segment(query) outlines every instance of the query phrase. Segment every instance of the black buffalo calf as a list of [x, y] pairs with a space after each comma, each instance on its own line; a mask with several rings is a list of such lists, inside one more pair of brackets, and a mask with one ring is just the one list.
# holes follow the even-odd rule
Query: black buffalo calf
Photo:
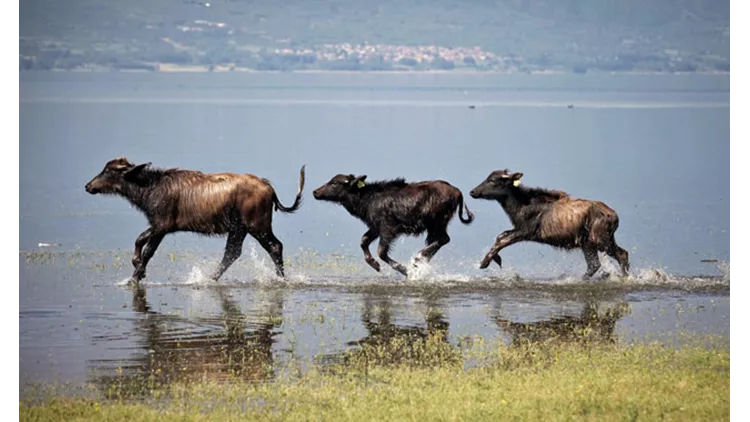
[[[368, 229], [361, 239], [361, 245], [366, 262], [378, 272], [381, 266], [370, 253], [369, 246], [379, 236], [378, 256], [401, 274], [407, 275], [406, 267], [389, 257], [388, 253], [392, 242], [402, 234], [417, 236], [427, 231], [426, 247], [421, 250], [417, 259], [428, 261], [451, 240], [447, 233], [447, 226], [458, 210], [460, 222], [469, 225], [475, 217], [465, 205], [462, 193], [455, 187], [444, 181], [429, 181], [410, 183], [401, 178], [388, 181], [365, 183], [366, 175], [359, 176], [339, 174], [313, 192], [314, 199], [329, 201], [341, 204], [350, 214], [358, 218], [366, 224]], [[463, 209], [466, 209], [467, 217], [463, 217]]]

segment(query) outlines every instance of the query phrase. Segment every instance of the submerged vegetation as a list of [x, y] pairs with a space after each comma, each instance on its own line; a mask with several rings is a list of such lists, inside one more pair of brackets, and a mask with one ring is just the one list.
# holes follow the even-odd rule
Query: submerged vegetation
[[405, 355], [403, 339], [398, 337], [380, 345], [378, 350], [363, 348], [353, 361], [316, 366], [301, 374], [287, 373], [271, 382], [261, 383], [240, 380], [218, 381], [207, 379], [164, 386], [143, 386], [141, 391], [109, 389], [108, 393], [94, 398], [53, 396], [20, 402], [20, 421], [60, 420], [237, 420], [502, 420], [729, 420], [729, 348], [727, 344], [693, 345], [676, 348], [656, 344], [620, 346], [595, 342], [576, 342], [561, 344], [546, 342], [509, 346], [492, 346], [478, 339], [459, 351], [448, 352], [438, 333], [412, 345], [415, 349]]

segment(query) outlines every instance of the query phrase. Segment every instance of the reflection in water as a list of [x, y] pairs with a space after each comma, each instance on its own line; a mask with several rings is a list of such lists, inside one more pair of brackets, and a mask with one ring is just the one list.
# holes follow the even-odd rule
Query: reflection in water
[[511, 346], [519, 346], [530, 343], [556, 342], [615, 343], [616, 339], [614, 334], [616, 322], [629, 313], [629, 305], [625, 302], [619, 302], [613, 307], [600, 312], [599, 303], [587, 301], [580, 315], [575, 316], [567, 315], [556, 316], [550, 319], [528, 323], [519, 323], [510, 321], [499, 316], [495, 317], [496, 324], [504, 331], [511, 335]]
[[438, 338], [443, 341], [447, 341], [447, 333], [449, 325], [444, 316], [444, 311], [435, 300], [428, 300], [425, 319], [426, 323], [426, 330], [418, 326], [398, 326], [392, 322], [392, 299], [388, 296], [383, 296], [376, 300], [371, 294], [364, 298], [361, 320], [369, 335], [360, 340], [348, 344], [352, 345], [360, 345], [364, 344], [377, 345], [386, 343], [394, 338], [403, 337], [426, 339], [428, 336]]
[[426, 298], [425, 327], [417, 325], [398, 325], [393, 322], [393, 306], [391, 298], [386, 295], [378, 297], [368, 293], [363, 300], [361, 320], [368, 333], [365, 337], [346, 344], [354, 347], [340, 353], [323, 357], [325, 363], [342, 363], [353, 365], [363, 364], [367, 366], [374, 364], [379, 365], [403, 364], [410, 365], [431, 365], [458, 362], [460, 358], [459, 351], [449, 343], [447, 337], [449, 324], [445, 317], [444, 305], [434, 298]]
[[133, 311], [142, 315], [133, 322], [135, 335], [141, 337], [135, 357], [122, 361], [98, 361], [99, 367], [94, 369], [102, 374], [95, 377], [94, 382], [101, 390], [109, 394], [143, 395], [156, 386], [163, 386], [176, 382], [203, 380], [225, 381], [230, 378], [248, 381], [261, 381], [270, 379], [274, 376], [272, 347], [276, 333], [272, 331], [282, 323], [283, 291], [274, 291], [274, 296], [259, 322], [248, 322], [236, 302], [232, 300], [226, 288], [219, 288], [213, 291], [221, 306], [221, 315], [189, 319], [178, 316], [160, 314], [152, 311], [142, 287], [133, 287]]

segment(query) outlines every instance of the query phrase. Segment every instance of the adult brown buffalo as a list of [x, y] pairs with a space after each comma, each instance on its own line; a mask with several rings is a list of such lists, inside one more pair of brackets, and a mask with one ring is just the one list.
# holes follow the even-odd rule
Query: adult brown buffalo
[[302, 191], [304, 186], [305, 166], [301, 167], [299, 188], [293, 205], [287, 208], [282, 205], [269, 181], [250, 174], [222, 173], [208, 174], [192, 170], [151, 168], [151, 163], [136, 165], [121, 157], [109, 161], [101, 172], [84, 187], [89, 194], [108, 194], [122, 196], [147, 216], [150, 227], [136, 238], [132, 263], [135, 268], [131, 281], [137, 283], [145, 277], [146, 267], [165, 235], [176, 232], [192, 232], [208, 235], [228, 235], [224, 256], [211, 278], [217, 280], [241, 254], [243, 241], [249, 232], [271, 256], [276, 268], [277, 275], [284, 277], [282, 252], [283, 246], [272, 232], [272, 216], [274, 209], [287, 213], [292, 213], [300, 208]]

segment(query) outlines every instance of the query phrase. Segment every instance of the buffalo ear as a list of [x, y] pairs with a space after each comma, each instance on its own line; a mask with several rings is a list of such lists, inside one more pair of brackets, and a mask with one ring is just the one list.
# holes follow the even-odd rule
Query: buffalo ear
[[354, 187], [361, 188], [365, 186], [365, 179], [368, 177], [365, 175], [360, 175], [355, 178], [350, 182], [350, 186]]
[[125, 180], [135, 182], [137, 183], [142, 180], [141, 175], [144, 169], [152, 164], [151, 162], [147, 162], [133, 167], [127, 170], [124, 174]]
[[513, 182], [513, 186], [517, 187], [521, 184], [520, 180], [523, 175], [524, 174], [520, 172], [516, 172], [511, 175], [511, 179]]

